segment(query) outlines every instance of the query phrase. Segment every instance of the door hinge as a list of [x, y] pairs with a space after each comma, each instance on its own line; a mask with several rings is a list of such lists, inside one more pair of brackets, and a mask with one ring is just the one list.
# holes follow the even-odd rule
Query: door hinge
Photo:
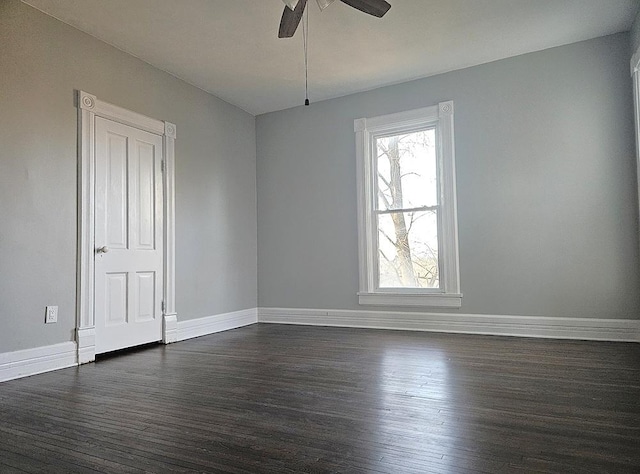
[[163, 160], [161, 160], [161, 172], [165, 173], [165, 161]]
[[161, 302], [161, 310], [163, 313], [164, 315], [165, 309], [165, 303], [163, 299]]

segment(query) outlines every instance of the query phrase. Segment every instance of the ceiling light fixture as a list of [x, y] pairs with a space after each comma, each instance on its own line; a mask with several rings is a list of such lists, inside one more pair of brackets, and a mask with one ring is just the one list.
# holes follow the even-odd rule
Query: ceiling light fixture
[[[303, 38], [305, 73], [305, 107], [310, 104], [308, 96], [308, 39], [309, 29], [308, 10], [306, 10], [307, 0], [282, 0], [286, 5], [283, 12], [280, 24], [278, 38], [289, 38], [294, 35], [304, 15], [305, 18], [303, 25]], [[341, 2], [370, 15], [380, 18], [384, 16], [392, 6], [386, 0], [341, 0]], [[316, 0], [317, 4], [321, 11], [336, 1], [334, 0]]]

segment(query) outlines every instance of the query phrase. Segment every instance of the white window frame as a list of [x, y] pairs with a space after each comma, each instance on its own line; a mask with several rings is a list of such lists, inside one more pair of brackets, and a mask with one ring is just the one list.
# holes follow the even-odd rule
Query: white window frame
[[[461, 308], [462, 300], [460, 285], [455, 168], [454, 131], [454, 101], [446, 101], [434, 106], [376, 117], [358, 119], [353, 122], [356, 136], [359, 255], [359, 303], [363, 305], [445, 307]], [[377, 157], [375, 143], [377, 137], [393, 134], [408, 133], [428, 128], [435, 128], [440, 189], [440, 200], [438, 237], [439, 243], [440, 289], [377, 288], [376, 284], [377, 260], [377, 224], [374, 212], [376, 180], [374, 161]]]
[[631, 72], [633, 84], [634, 108], [635, 125], [636, 147], [637, 184], [638, 194], [638, 198], [640, 201], [640, 48], [637, 49], [631, 60]]

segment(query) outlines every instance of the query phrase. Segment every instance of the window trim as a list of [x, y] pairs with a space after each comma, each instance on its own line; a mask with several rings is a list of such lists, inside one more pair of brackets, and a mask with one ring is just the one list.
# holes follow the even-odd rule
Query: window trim
[[637, 184], [638, 194], [638, 198], [640, 201], [640, 46], [636, 51], [631, 60], [631, 73], [633, 85], [634, 109], [634, 116], [636, 151]]
[[[359, 267], [359, 304], [367, 305], [454, 307], [461, 308], [462, 298], [460, 282], [455, 167], [454, 132], [454, 101], [446, 101], [434, 106], [369, 118], [362, 118], [354, 121], [354, 129], [356, 136]], [[441, 289], [376, 288], [377, 251], [376, 238], [377, 227], [374, 221], [374, 196], [375, 182], [373, 157], [374, 140], [377, 136], [408, 132], [419, 129], [435, 127], [438, 152], [437, 154], [440, 186], [440, 205], [439, 254], [441, 270]]]

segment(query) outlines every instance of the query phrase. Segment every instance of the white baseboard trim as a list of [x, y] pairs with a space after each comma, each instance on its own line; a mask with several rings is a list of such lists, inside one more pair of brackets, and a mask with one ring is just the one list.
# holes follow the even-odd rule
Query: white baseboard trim
[[11, 380], [69, 367], [74, 366], [78, 364], [77, 353], [77, 346], [75, 342], [65, 342], [57, 344], [12, 352], [0, 353], [0, 382]]
[[[93, 328], [78, 330], [78, 342], [67, 342], [30, 349], [4, 353], [0, 353], [0, 382], [11, 380], [78, 365], [78, 355], [81, 363], [92, 362], [95, 358], [95, 332]], [[179, 341], [236, 328], [257, 323], [257, 307], [244, 310], [185, 321], [177, 321], [177, 329], [175, 318], [167, 318], [166, 323], [168, 327], [165, 333], [171, 336], [167, 342], [174, 342], [173, 335], [176, 334]]]
[[[270, 323], [422, 331], [530, 337], [547, 338], [630, 342], [640, 342], [640, 320], [602, 319], [526, 316], [438, 313], [395, 312], [360, 310], [338, 310], [275, 308], [252, 308], [244, 310], [184, 321], [177, 321], [177, 340], [180, 341], [257, 323]], [[0, 382], [11, 380], [78, 365], [78, 345], [74, 342], [66, 342], [47, 346], [5, 353], [0, 353]]]
[[272, 308], [258, 308], [258, 322], [263, 323], [271, 323], [385, 329], [510, 336], [546, 338], [609, 341], [640, 342], [640, 320], [602, 319], [556, 317], [495, 315], [473, 314], [396, 312], [361, 310], [339, 310]]
[[243, 310], [184, 321], [178, 321], [177, 326], [177, 341], [182, 341], [188, 339], [215, 333], [244, 326], [257, 323], [258, 319], [257, 308], [252, 308]]
[[177, 318], [177, 314], [173, 313], [174, 314], [163, 314], [163, 343], [168, 344], [177, 342], [178, 327]]
[[80, 328], [76, 329], [76, 336], [78, 355], [78, 360], [79, 364], [83, 364], [90, 363], [95, 361], [95, 328], [91, 327], [92, 328]]

